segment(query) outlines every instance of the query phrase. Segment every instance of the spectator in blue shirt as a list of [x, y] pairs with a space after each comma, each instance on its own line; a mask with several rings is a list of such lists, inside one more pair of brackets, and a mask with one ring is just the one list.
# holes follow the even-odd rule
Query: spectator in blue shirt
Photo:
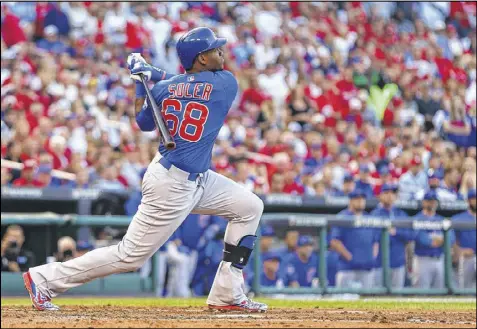
[[[462, 258], [462, 275], [459, 274], [457, 282], [459, 287], [464, 288], [475, 289], [476, 285], [476, 229], [471, 230], [455, 230], [456, 241], [456, 245], [459, 257]], [[468, 210], [452, 217], [452, 222], [476, 222], [476, 189], [470, 189], [467, 196], [468, 206]]]
[[285, 265], [286, 269], [285, 284], [291, 287], [313, 287], [317, 286], [318, 280], [318, 264], [319, 260], [314, 250], [314, 242], [312, 237], [305, 235], [298, 238], [297, 250]]
[[[180, 237], [182, 248], [186, 248], [187, 262], [188, 264], [186, 268], [188, 281], [189, 283], [192, 279], [196, 270], [200, 250], [204, 247], [203, 237], [209, 226], [214, 224], [214, 221], [219, 221], [227, 223], [225, 219], [214, 216], [207, 215], [189, 214], [176, 231], [177, 236]], [[223, 225], [222, 227], [219, 227], [219, 232], [221, 228], [226, 229]]]
[[436, 190], [441, 184], [442, 178], [443, 180], [443, 175], [438, 171], [431, 171], [428, 175], [428, 181], [429, 189], [427, 190], [423, 190], [419, 191], [415, 194], [415, 199], [418, 200], [422, 201], [423, 198], [425, 193], [429, 190], [433, 190], [436, 191]]
[[[409, 242], [414, 241], [415, 235], [413, 229], [401, 228], [390, 228], [390, 245], [389, 249], [390, 265], [391, 269], [390, 274], [391, 287], [397, 289], [404, 287], [406, 270], [405, 266], [406, 262], [406, 246]], [[407, 218], [409, 216], [403, 211], [395, 206], [398, 188], [394, 185], [384, 184], [381, 189], [379, 197], [380, 202], [376, 208], [371, 213], [372, 216], [381, 217], [385, 219], [396, 220], [402, 220]], [[376, 261], [375, 278], [375, 283], [379, 286], [383, 286], [382, 251], [382, 244]]]
[[[283, 287], [283, 281], [279, 277], [279, 270], [281, 258], [279, 253], [275, 252], [268, 252], [263, 254], [263, 260], [262, 272], [260, 278], [260, 285], [268, 287]], [[252, 282], [249, 283], [251, 286]]]
[[[89, 173], [87, 169], [86, 168], [82, 168], [77, 172], [75, 181], [69, 181], [63, 185], [69, 187], [73, 188], [84, 189], [85, 189], [89, 187]], [[140, 202], [140, 198], [139, 200], [139, 204], [138, 202], [135, 209], [132, 213], [133, 216], [138, 207]]]
[[[336, 285], [339, 287], [356, 287], [369, 288], [373, 286], [373, 270], [379, 249], [380, 231], [372, 228], [362, 228], [340, 227], [332, 227], [330, 247], [340, 255], [338, 265], [338, 270], [336, 278]], [[338, 214], [345, 220], [353, 220], [362, 216], [366, 215], [365, 208], [366, 204], [365, 193], [358, 188], [349, 195], [349, 207]]]
[[367, 199], [372, 198], [374, 197], [374, 193], [373, 188], [370, 183], [370, 170], [368, 165], [361, 165], [359, 168], [359, 178], [356, 182], [355, 187], [360, 190], [365, 194], [365, 198]]
[[[430, 230], [422, 229], [417, 231], [415, 245], [415, 250], [417, 279], [416, 286], [423, 289], [436, 288], [444, 288], [444, 261], [442, 244], [444, 240], [442, 230]], [[438, 203], [436, 191], [429, 190], [424, 196], [422, 203], [422, 211], [418, 213], [415, 217], [418, 221], [441, 222], [445, 219], [436, 213]], [[451, 245], [455, 239], [451, 237]]]
[[[135, 190], [130, 193], [128, 200], [125, 202], [124, 206], [125, 210], [125, 214], [128, 216], [134, 216], [137, 211], [142, 199], [142, 194], [141, 190]], [[146, 169], [143, 169], [140, 174], [141, 182], [142, 185], [142, 180], [146, 172]]]
[[197, 267], [191, 282], [192, 291], [195, 296], [199, 296], [208, 295], [210, 291], [213, 282], [221, 260], [222, 262], [224, 245], [223, 239], [225, 232], [225, 228], [221, 228], [216, 233], [199, 252]]
[[322, 167], [327, 161], [327, 159], [323, 157], [322, 149], [322, 145], [319, 143], [313, 143], [310, 147], [310, 157], [306, 158], [304, 162], [305, 167], [310, 168], [308, 169], [316, 170]]
[[463, 200], [462, 195], [458, 191], [457, 186], [460, 180], [460, 174], [459, 170], [455, 167], [450, 167], [445, 169], [443, 181], [441, 182], [440, 186], [436, 188], [437, 197], [440, 202], [445, 201], [450, 201]]
[[286, 273], [286, 269], [285, 264], [287, 264], [291, 258], [295, 253], [297, 247], [297, 243], [299, 238], [299, 232], [294, 229], [289, 229], [285, 234], [284, 242], [286, 246], [278, 248], [273, 250], [281, 255], [280, 271], [280, 276], [283, 277]]
[[85, 240], [87, 241], [78, 241], [76, 247], [76, 252], [77, 250], [76, 256], [79, 257], [88, 252], [95, 249], [93, 244], [89, 241]]
[[338, 196], [343, 197], [348, 196], [355, 188], [355, 184], [356, 186], [354, 179], [352, 175], [348, 173], [346, 173], [343, 179], [343, 183], [342, 188], [341, 190], [337, 190], [334, 194], [334, 196]]
[[475, 105], [474, 107], [473, 114], [470, 112], [467, 114], [468, 120], [470, 124], [471, 130], [470, 134], [467, 140], [467, 146], [468, 148], [477, 146], [477, 118], [475, 112]]
[[52, 25], [45, 26], [44, 32], [45, 38], [41, 39], [37, 42], [37, 47], [53, 53], [55, 54], [59, 54], [63, 53], [67, 51], [67, 46], [63, 42], [59, 40], [58, 35], [58, 30], [56, 26]]
[[336, 276], [338, 269], [338, 265], [340, 254], [330, 248], [330, 240], [331, 236], [329, 233], [327, 237], [328, 245], [328, 249], [326, 257], [327, 263], [327, 286], [335, 286], [336, 284]]
[[434, 171], [428, 175], [428, 179], [429, 189], [434, 190], [436, 190], [440, 185], [443, 178], [443, 173], [442, 173], [439, 171]]
[[416, 194], [424, 190], [428, 189], [428, 179], [427, 175], [422, 168], [422, 162], [420, 157], [414, 157], [411, 161], [409, 170], [399, 178], [399, 198], [403, 200], [412, 200], [416, 198]]
[[37, 181], [42, 183], [42, 187], [57, 187], [61, 185], [61, 181], [59, 178], [55, 177], [52, 176], [52, 172], [53, 168], [51, 164], [40, 164], [37, 171], [36, 176]]
[[58, 31], [61, 36], [65, 36], [67, 37], [70, 31], [70, 26], [68, 17], [61, 9], [59, 4], [55, 3], [51, 3], [50, 10], [46, 15], [44, 19], [44, 26], [52, 25], [52, 26], [56, 27]]

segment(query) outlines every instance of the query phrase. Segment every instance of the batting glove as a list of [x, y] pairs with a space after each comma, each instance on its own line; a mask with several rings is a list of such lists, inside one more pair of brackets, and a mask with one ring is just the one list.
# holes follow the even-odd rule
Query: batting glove
[[[130, 71], [137, 65], [142, 62], [142, 63], [146, 63], [143, 57], [138, 53], [133, 53], [129, 55], [127, 59], [127, 63], [129, 71]], [[136, 84], [136, 98], [145, 98], [146, 96], [146, 90], [142, 83], [140, 78], [139, 76], [135, 76], [131, 74], [130, 77], [135, 80]]]
[[131, 78], [137, 81], [141, 81], [140, 75], [143, 74], [145, 81], [150, 81], [157, 82], [165, 78], [165, 71], [158, 69], [147, 63], [142, 56], [138, 53], [132, 53], [128, 58], [127, 62], [128, 64], [128, 68], [131, 74]]

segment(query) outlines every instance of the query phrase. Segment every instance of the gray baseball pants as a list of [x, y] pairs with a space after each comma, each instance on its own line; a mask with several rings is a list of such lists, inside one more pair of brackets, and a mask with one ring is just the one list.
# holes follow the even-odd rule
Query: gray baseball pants
[[434, 288], [441, 289], [445, 287], [444, 282], [444, 257], [442, 256], [438, 258], [434, 257], [416, 256], [417, 274], [417, 278], [416, 287], [426, 289]]
[[[253, 193], [231, 180], [210, 170], [190, 182], [188, 173], [173, 166], [167, 169], [158, 162], [162, 157], [158, 152], [144, 176], [142, 188], [143, 197], [137, 212], [133, 218], [123, 239], [119, 244], [94, 250], [82, 256], [63, 263], [56, 262], [36, 267], [30, 269], [30, 274], [39, 291], [53, 299], [59, 294], [97, 278], [117, 273], [134, 271], [141, 267], [167, 240], [181, 224], [189, 213], [207, 214], [225, 217], [229, 221], [224, 239], [228, 244], [237, 245], [244, 235], [255, 235], [263, 210], [263, 202]], [[245, 297], [243, 293], [243, 273], [227, 262], [221, 262], [207, 303], [221, 306], [242, 301]]]
[[[400, 266], [402, 267], [392, 268], [390, 269], [391, 283], [391, 287], [394, 289], [399, 289], [404, 287], [406, 271], [405, 266]], [[374, 275], [375, 277], [374, 282], [376, 287], [380, 287], [384, 286], [383, 281], [383, 269], [381, 268], [376, 268], [374, 271]]]
[[342, 288], [363, 288], [365, 289], [373, 287], [374, 277], [372, 270], [349, 270], [345, 271], [339, 271], [336, 276], [336, 286]]

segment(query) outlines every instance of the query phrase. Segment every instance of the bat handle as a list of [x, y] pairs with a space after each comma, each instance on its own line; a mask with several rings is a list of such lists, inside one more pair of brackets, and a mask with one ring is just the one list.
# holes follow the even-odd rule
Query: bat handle
[[176, 143], [173, 141], [169, 141], [171, 142], [164, 143], [165, 146], [167, 150], [172, 150], [176, 148]]

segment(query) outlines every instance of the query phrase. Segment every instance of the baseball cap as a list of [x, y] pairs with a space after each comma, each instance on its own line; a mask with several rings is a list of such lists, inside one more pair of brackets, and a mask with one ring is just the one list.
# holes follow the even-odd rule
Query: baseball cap
[[322, 149], [322, 147], [321, 143], [314, 143], [311, 145], [311, 149], [314, 150], [318, 150]]
[[437, 194], [434, 190], [430, 190], [426, 192], [423, 198], [423, 200], [428, 200], [426, 201], [434, 200], [438, 200], [437, 195]]
[[477, 193], [476, 190], [477, 189], [470, 189], [468, 192], [467, 197], [468, 199], [475, 198], [476, 198]]
[[428, 179], [441, 179], [443, 178], [440, 172], [438, 171], [434, 171], [428, 174]]
[[396, 185], [390, 184], [383, 184], [381, 188], [381, 193], [386, 192], [393, 191], [391, 192], [396, 192], [398, 189]]
[[352, 175], [348, 173], [347, 172], [344, 176], [344, 182], [349, 182], [354, 180], [354, 179]]
[[266, 261], [273, 260], [281, 261], [281, 257], [278, 252], [267, 252], [262, 255], [262, 261]]
[[263, 226], [261, 230], [261, 235], [265, 237], [271, 237], [275, 236], [275, 234], [274, 230], [271, 226], [267, 225], [265, 226]]
[[42, 164], [38, 166], [38, 173], [51, 173], [52, 169], [52, 165], [48, 164]]
[[361, 189], [357, 189], [353, 190], [353, 191], [349, 193], [349, 197], [350, 199], [357, 198], [365, 198], [366, 194], [365, 196], [364, 190], [363, 192]]
[[367, 165], [360, 165], [359, 168], [360, 172], [369, 173], [370, 171], [369, 166]]
[[94, 246], [88, 241], [78, 241], [77, 246], [77, 250], [80, 251], [86, 250], [90, 250], [94, 249]]
[[314, 242], [312, 237], [307, 235], [303, 235], [301, 236], [300, 236], [297, 243], [298, 247], [309, 245], [313, 245]]
[[386, 166], [381, 166], [379, 169], [379, 173], [381, 176], [390, 174], [390, 171], [388, 167]]

